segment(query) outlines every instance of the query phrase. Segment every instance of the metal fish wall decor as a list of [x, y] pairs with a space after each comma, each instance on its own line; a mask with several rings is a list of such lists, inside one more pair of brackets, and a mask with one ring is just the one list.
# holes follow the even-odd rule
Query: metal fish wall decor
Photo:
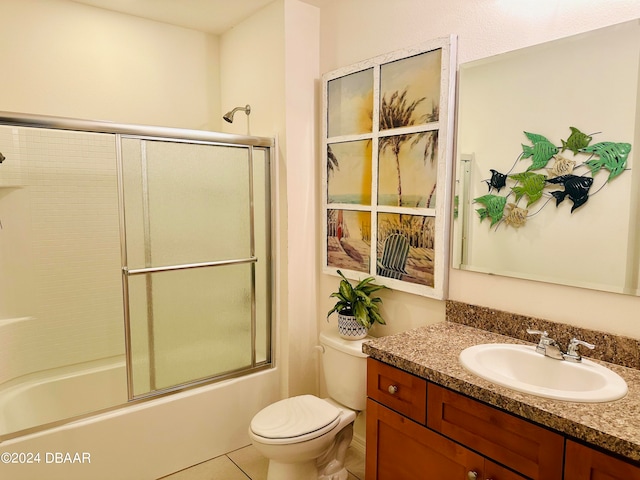
[[[506, 174], [490, 168], [491, 177], [485, 181], [489, 188], [489, 194], [474, 199], [474, 203], [483, 204], [482, 208], [475, 209], [482, 221], [486, 218], [491, 218], [491, 227], [496, 226], [503, 221], [508, 225], [518, 228], [525, 225], [527, 218], [534, 215], [547, 205], [548, 201], [555, 197], [557, 207], [567, 198], [572, 201], [571, 213], [588, 202], [589, 196], [596, 193], [604, 186], [627, 170], [627, 162], [632, 146], [628, 143], [602, 142], [591, 145], [594, 134], [586, 134], [572, 126], [568, 137], [559, 147], [542, 135], [523, 131], [531, 145], [522, 144], [522, 151], [516, 159], [516, 166], [520, 161], [530, 159], [530, 164], [524, 172], [510, 174], [514, 167]], [[595, 177], [603, 169], [610, 173], [603, 185], [593, 194], [591, 192]], [[537, 211], [530, 215], [527, 209], [544, 198], [548, 199]], [[575, 157], [571, 160], [559, 154], [569, 150]], [[504, 196], [491, 194], [492, 189], [499, 193], [503, 188], [508, 192]], [[527, 198], [526, 208], [518, 206], [523, 197]], [[581, 176], [573, 173], [581, 167], [586, 170]], [[514, 196], [515, 202], [506, 203], [509, 196]], [[507, 180], [513, 182], [509, 186]], [[554, 159], [553, 165], [548, 165]]]

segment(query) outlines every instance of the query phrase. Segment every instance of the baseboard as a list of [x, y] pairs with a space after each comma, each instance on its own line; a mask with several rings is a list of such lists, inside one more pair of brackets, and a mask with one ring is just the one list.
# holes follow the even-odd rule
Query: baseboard
[[366, 442], [364, 437], [354, 433], [354, 434], [350, 447], [362, 454], [364, 456], [366, 452]]

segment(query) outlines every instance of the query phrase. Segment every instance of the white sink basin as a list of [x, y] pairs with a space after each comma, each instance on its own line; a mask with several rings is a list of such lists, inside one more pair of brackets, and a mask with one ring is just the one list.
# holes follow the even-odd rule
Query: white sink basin
[[627, 392], [627, 384], [618, 374], [603, 366], [583, 358], [581, 362], [577, 363], [549, 358], [537, 353], [534, 346], [506, 344], [481, 344], [465, 349], [460, 353], [459, 360], [463, 367], [474, 374], [496, 384], [518, 391], [552, 399], [576, 402], [603, 402], [616, 400], [625, 396]]

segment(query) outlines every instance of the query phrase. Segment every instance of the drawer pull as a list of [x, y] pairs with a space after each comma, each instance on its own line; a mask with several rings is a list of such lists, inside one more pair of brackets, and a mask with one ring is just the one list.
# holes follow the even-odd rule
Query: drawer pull
[[390, 385], [388, 388], [388, 392], [392, 395], [396, 394], [398, 391], [398, 387], [395, 385]]
[[477, 473], [474, 471], [469, 471], [467, 474], [467, 479], [470, 480], [476, 480], [478, 477]]

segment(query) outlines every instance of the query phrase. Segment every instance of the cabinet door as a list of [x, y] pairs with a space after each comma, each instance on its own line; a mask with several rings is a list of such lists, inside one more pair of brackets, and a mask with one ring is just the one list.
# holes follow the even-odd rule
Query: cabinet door
[[564, 440], [562, 436], [526, 421], [439, 386], [429, 383], [428, 388], [427, 426], [452, 439], [470, 447], [482, 454], [534, 480], [561, 480]]
[[640, 480], [640, 467], [585, 446], [569, 440], [566, 442], [565, 459], [565, 471], [564, 480]]
[[[450, 440], [432, 431], [369, 399], [367, 403], [366, 448], [366, 480], [468, 480], [468, 472], [476, 472], [479, 480], [485, 478], [483, 474], [484, 458]], [[503, 480], [501, 477], [494, 480]]]
[[514, 472], [492, 462], [488, 460], [485, 460], [485, 477], [481, 480], [526, 480], [526, 478]]

